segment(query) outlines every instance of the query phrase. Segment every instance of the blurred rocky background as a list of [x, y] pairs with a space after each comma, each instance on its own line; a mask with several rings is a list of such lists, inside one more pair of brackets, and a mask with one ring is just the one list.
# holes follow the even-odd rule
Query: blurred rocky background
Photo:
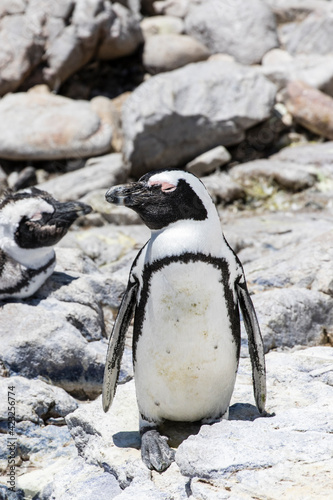
[[[56, 272], [32, 298], [0, 303], [0, 499], [68, 500], [151, 499], [316, 499], [329, 498], [333, 489], [333, 108], [333, 1], [325, 0], [127, 0], [0, 0], [0, 196], [35, 184], [60, 200], [83, 200], [95, 210], [77, 223], [57, 247]], [[258, 418], [253, 400], [246, 337], [242, 340], [242, 356], [229, 421], [209, 426], [174, 426], [167, 430], [176, 449], [176, 463], [162, 475], [149, 472], [140, 461], [137, 409], [132, 378], [130, 339], [126, 348], [116, 400], [108, 415], [103, 414], [100, 397], [107, 342], [134, 256], [150, 234], [131, 211], [105, 203], [104, 193], [112, 185], [137, 178], [148, 170], [167, 167], [185, 168], [201, 177], [217, 205], [226, 237], [243, 262], [264, 337], [267, 365], [269, 418]], [[8, 456], [7, 395], [9, 386], [16, 386], [17, 492], [9, 492], [7, 481]]]

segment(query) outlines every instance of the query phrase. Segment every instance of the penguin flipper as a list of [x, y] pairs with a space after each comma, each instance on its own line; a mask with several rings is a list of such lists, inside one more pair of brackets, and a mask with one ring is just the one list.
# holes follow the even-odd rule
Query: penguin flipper
[[252, 367], [252, 374], [255, 399], [257, 407], [260, 413], [265, 413], [266, 391], [266, 373], [263, 342], [261, 332], [255, 310], [244, 279], [236, 284], [236, 291], [244, 322], [248, 337], [248, 344]]
[[133, 315], [136, 300], [136, 296], [138, 285], [134, 282], [129, 281], [127, 288], [125, 292], [110, 336], [105, 366], [104, 374], [102, 398], [103, 409], [106, 413], [111, 406], [116, 390], [117, 382], [119, 374], [121, 361], [124, 349], [126, 334], [128, 327]]

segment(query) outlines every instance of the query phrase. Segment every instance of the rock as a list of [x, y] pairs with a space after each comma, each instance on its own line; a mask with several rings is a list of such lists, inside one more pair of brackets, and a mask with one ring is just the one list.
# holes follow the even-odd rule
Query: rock
[[280, 152], [271, 157], [280, 161], [296, 163], [300, 165], [305, 165], [314, 166], [318, 168], [320, 172], [326, 175], [330, 173], [333, 174], [333, 142], [328, 141], [324, 143], [314, 143], [284, 148], [279, 151]]
[[[32, 301], [25, 303], [7, 303], [3, 305], [1, 317], [2, 345], [1, 360], [11, 376], [19, 374], [28, 378], [34, 378], [40, 376], [47, 377], [54, 383], [74, 395], [80, 397], [95, 397], [100, 393], [101, 389], [107, 345], [105, 340], [101, 340], [104, 326], [92, 307], [75, 304], [63, 304], [51, 298], [40, 302]], [[87, 338], [82, 335], [81, 330], [85, 333]], [[88, 341], [89, 336], [93, 341]], [[99, 340], [95, 340], [98, 335]]]
[[218, 146], [204, 153], [193, 160], [186, 165], [186, 169], [191, 172], [198, 176], [201, 176], [210, 173], [229, 162], [231, 160], [231, 156], [227, 149], [222, 146]]
[[136, 476], [148, 478], [149, 472], [142, 463], [140, 457], [140, 440], [138, 428], [138, 413], [135, 395], [134, 382], [129, 382], [118, 387], [114, 402], [108, 414], [103, 413], [101, 398], [79, 409], [67, 416], [66, 421], [79, 453], [89, 463], [103, 465], [104, 469], [116, 476], [120, 483], [121, 487], [128, 486], [131, 479]]
[[153, 4], [154, 12], [161, 14], [172, 16], [175, 16], [183, 19], [186, 15], [190, 6], [191, 0], [165, 0], [163, 1], [155, 1]]
[[262, 63], [262, 68], [263, 74], [273, 82], [281, 89], [287, 86], [289, 81], [300, 80], [307, 84], [320, 90], [329, 95], [333, 96], [333, 61], [330, 55], [323, 56], [308, 54], [300, 54], [293, 57], [286, 51], [279, 49], [274, 49], [265, 54]]
[[292, 54], [318, 54], [325, 55], [333, 52], [333, 19], [332, 12], [322, 11], [319, 10], [308, 15], [305, 20], [294, 25], [284, 38], [284, 42], [287, 50]]
[[26, 6], [26, 2], [11, 2], [7, 1], [1, 3], [0, 22], [0, 40], [1, 48], [0, 67], [1, 71], [0, 82], [0, 96], [16, 90], [24, 80], [41, 61], [43, 54], [43, 44], [41, 16], [35, 15], [39, 13], [34, 10], [34, 17], [24, 15]]
[[287, 87], [286, 106], [288, 110], [292, 115], [296, 121], [309, 130], [326, 138], [333, 139], [333, 122], [332, 118], [333, 104], [333, 98], [310, 86], [300, 81], [294, 81], [289, 83]]
[[265, 349], [266, 352], [277, 347], [285, 346], [290, 347], [297, 345], [309, 346], [314, 345], [318, 345], [326, 342], [328, 336], [333, 339], [333, 299], [323, 293], [305, 289], [306, 288], [283, 288], [280, 283], [272, 283], [281, 286], [281, 288], [263, 292], [254, 296], [253, 300], [261, 327]]
[[142, 222], [139, 216], [134, 211], [122, 206], [116, 206], [106, 202], [105, 197], [106, 189], [102, 189], [100, 190], [95, 190], [89, 193], [82, 198], [82, 201], [87, 200], [84, 202], [90, 204], [94, 211], [100, 213], [107, 222], [118, 225], [122, 225], [141, 224]]
[[147, 17], [142, 20], [140, 24], [143, 35], [145, 40], [147, 40], [149, 36], [165, 34], [179, 34], [183, 33], [184, 29], [184, 22], [178, 17], [172, 16], [163, 15], [157, 16]]
[[59, 423], [68, 414], [74, 411], [78, 406], [75, 400], [61, 388], [47, 384], [41, 380], [32, 380], [26, 379], [20, 376], [13, 376], [8, 378], [0, 378], [0, 392], [1, 396], [0, 411], [0, 416], [1, 428], [4, 423], [7, 427], [8, 413], [8, 388], [12, 386], [11, 392], [14, 393], [15, 407], [15, 418], [16, 422], [29, 421], [35, 424], [43, 425], [50, 419], [59, 419]]
[[7, 1], [2, 3], [0, 15], [0, 41], [2, 47], [0, 89], [0, 95], [16, 90], [29, 75], [33, 81], [46, 82], [54, 89], [58, 89], [65, 80], [88, 62], [97, 54], [98, 58], [107, 59], [126, 56], [134, 52], [143, 41], [139, 23], [138, 5], [134, 6], [135, 0], [129, 3], [128, 8], [117, 2], [112, 4], [106, 0], [60, 0], [55, 8], [53, 1], [45, 0], [41, 9], [40, 2], [34, 0], [16, 1], [11, 3]]
[[133, 176], [138, 177], [148, 170], [157, 168], [174, 167], [184, 164], [200, 154], [219, 145], [237, 144], [244, 139], [246, 129], [268, 118], [273, 104], [276, 87], [254, 69], [221, 60], [213, 60], [189, 65], [183, 68], [152, 77], [136, 89], [126, 101], [123, 108], [124, 156], [131, 164]]
[[296, 166], [295, 164], [269, 159], [260, 159], [233, 167], [230, 171], [231, 178], [245, 189], [253, 187], [253, 184], [258, 184], [261, 178], [277, 183], [282, 189], [286, 189], [295, 192], [309, 188], [315, 184], [317, 177], [315, 168]]
[[137, 15], [119, 3], [111, 4], [103, 0], [76, 0], [74, 10], [69, 23], [48, 43], [46, 54], [47, 66], [44, 70], [44, 77], [51, 87], [56, 88], [72, 74], [87, 63], [95, 54], [101, 59], [111, 59], [124, 56], [134, 52], [142, 41], [142, 36]]
[[[139, 23], [139, 17], [132, 14], [133, 13], [117, 2], [112, 4], [112, 12], [107, 23], [103, 27], [103, 40], [98, 49], [97, 56], [100, 59], [108, 60], [126, 56], [134, 52], [143, 42], [143, 38]], [[106, 2], [104, 6], [108, 6]]]
[[[137, 408], [133, 381], [118, 387], [115, 400], [108, 414], [103, 414], [100, 398], [83, 406], [65, 418], [80, 455], [88, 464], [103, 465], [104, 469], [116, 476], [123, 491], [119, 498], [170, 498], [185, 499], [191, 494], [197, 498], [221, 498], [222, 493], [227, 498], [255, 496], [256, 488], [260, 488], [263, 497], [269, 493], [272, 498], [280, 498], [276, 491], [285, 493], [290, 486], [303, 492], [305, 487], [311, 491], [313, 479], [318, 475], [324, 482], [319, 492], [324, 492], [331, 479], [326, 472], [331, 461], [333, 409], [327, 403], [333, 396], [333, 387], [330, 383], [333, 363], [333, 350], [329, 347], [316, 347], [292, 352], [271, 352], [266, 357], [268, 380], [268, 409], [275, 412], [276, 416], [260, 419], [253, 400], [250, 359], [241, 359], [230, 411], [230, 419], [211, 426], [203, 425], [198, 435], [194, 435], [194, 426], [172, 423], [166, 431], [174, 443], [181, 443], [176, 454], [176, 463], [162, 474], [150, 473], [143, 465], [140, 458]], [[275, 480], [262, 486], [260, 481], [264, 473]], [[288, 487], [282, 479], [290, 476]], [[299, 474], [291, 473], [295, 466]]]
[[185, 18], [185, 32], [192, 36], [208, 47], [211, 53], [226, 53], [234, 56], [238, 62], [249, 65], [260, 62], [264, 54], [269, 50], [278, 45], [275, 21], [274, 16], [269, 7], [260, 0], [253, 0], [249, 3], [245, 0], [239, 0], [231, 3], [227, 0], [211, 0], [191, 3], [190, 8]]
[[269, 6], [272, 10], [276, 17], [278, 23], [298, 22], [302, 21], [310, 14], [315, 11], [319, 11], [326, 12], [329, 10], [329, 5], [327, 1], [323, 0], [264, 0]]
[[[65, 500], [79, 500], [83, 498], [86, 500], [94, 500], [97, 498], [101, 500], [110, 500], [114, 498], [118, 498], [122, 491], [117, 480], [112, 474], [105, 472], [102, 468], [87, 464], [82, 458], [78, 457], [66, 462], [62, 469], [57, 471], [50, 477], [51, 481], [42, 490], [38, 490], [39, 494], [38, 499], [45, 500], [52, 498], [57, 498]], [[49, 468], [51, 473], [53, 469]]]
[[[240, 399], [243, 403], [234, 405], [230, 409], [230, 420], [209, 426], [203, 426], [197, 436], [191, 436], [180, 445], [176, 454], [176, 460], [182, 473], [192, 478], [188, 487], [194, 496], [198, 488], [202, 495], [197, 498], [246, 498], [259, 495], [264, 497], [279, 498], [280, 494], [290, 494], [292, 498], [301, 490], [301, 497], [309, 491], [310, 497], [319, 498], [332, 481], [331, 475], [326, 473], [330, 470], [331, 459], [329, 450], [331, 435], [331, 418], [332, 408], [325, 403], [332, 395], [332, 388], [323, 381], [316, 380], [311, 374], [313, 369], [326, 366], [329, 371], [329, 365], [332, 361], [332, 348], [318, 347], [292, 353], [269, 353], [266, 357], [268, 377], [268, 387], [269, 409], [274, 409], [276, 415], [270, 418], [259, 418], [247, 416], [246, 410], [250, 405], [246, 403], [244, 372], [242, 366], [249, 366], [249, 361], [242, 360], [232, 402]], [[316, 481], [317, 473], [324, 481], [325, 486]], [[290, 475], [294, 463], [299, 473]], [[321, 489], [318, 497], [313, 481]], [[248, 388], [252, 381], [248, 378]], [[318, 413], [318, 406], [323, 409]]]
[[112, 132], [110, 125], [104, 122], [92, 109], [88, 102], [76, 101], [49, 93], [31, 92], [10, 94], [0, 100], [0, 132], [2, 139], [0, 149], [0, 157], [15, 160], [45, 160], [65, 158], [76, 156], [84, 157], [97, 155], [110, 151]]
[[113, 185], [124, 182], [127, 178], [128, 167], [124, 165], [121, 154], [117, 153], [111, 154], [89, 159], [86, 163], [84, 167], [78, 170], [64, 174], [38, 185], [39, 188], [47, 191], [61, 201], [78, 199], [84, 196], [94, 190], [104, 188], [106, 190]]
[[244, 198], [245, 194], [243, 189], [240, 185], [233, 181], [231, 177], [227, 174], [223, 173], [217, 173], [208, 176], [203, 179], [205, 185], [213, 199], [216, 204], [222, 203], [223, 204], [231, 202], [240, 199]]
[[159, 34], [148, 37], [145, 43], [143, 55], [143, 64], [149, 72], [154, 74], [165, 71], [170, 71], [190, 63], [206, 60], [210, 56], [208, 49], [201, 43], [189, 36], [177, 34]]

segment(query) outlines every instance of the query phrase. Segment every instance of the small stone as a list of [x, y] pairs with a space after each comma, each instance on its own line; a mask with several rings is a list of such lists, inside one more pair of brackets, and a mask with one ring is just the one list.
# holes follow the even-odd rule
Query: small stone
[[235, 182], [228, 174], [224, 173], [218, 173], [207, 176], [203, 180], [205, 185], [213, 199], [216, 204], [222, 203], [223, 204], [229, 203], [238, 199], [244, 198], [245, 194], [244, 190], [241, 185]]
[[143, 59], [144, 65], [149, 72], [153, 73], [157, 73], [165, 71], [170, 71], [188, 64], [204, 60], [208, 58], [210, 54], [207, 48], [202, 44], [190, 36], [175, 34], [160, 34], [148, 37], [144, 46]]
[[186, 169], [190, 172], [198, 176], [201, 176], [210, 173], [229, 162], [231, 160], [231, 156], [227, 149], [223, 146], [218, 146], [202, 154], [190, 162], [186, 165]]
[[183, 33], [184, 29], [184, 23], [179, 17], [171, 16], [163, 15], [165, 16], [157, 16], [147, 17], [143, 19], [140, 23], [144, 38], [147, 39], [149, 36], [165, 34], [179, 34]]
[[296, 121], [309, 130], [328, 139], [333, 139], [333, 98], [314, 88], [300, 81], [294, 81], [289, 83], [287, 87], [286, 106], [288, 110], [292, 115]]

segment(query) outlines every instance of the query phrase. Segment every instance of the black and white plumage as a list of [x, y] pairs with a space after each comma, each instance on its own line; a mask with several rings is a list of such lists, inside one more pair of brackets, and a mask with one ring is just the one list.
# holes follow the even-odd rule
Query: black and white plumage
[[110, 339], [104, 376], [103, 407], [107, 411], [114, 397], [127, 328], [134, 312], [133, 360], [137, 399], [140, 415], [141, 448], [142, 458], [148, 467], [161, 471], [166, 469], [173, 460], [173, 454], [164, 437], [159, 434], [158, 427], [162, 420], [214, 422], [228, 417], [228, 409], [234, 387], [240, 352], [240, 329], [239, 306], [242, 312], [249, 339], [249, 347], [252, 364], [255, 399], [259, 412], [264, 413], [266, 394], [265, 363], [261, 334], [253, 305], [248, 292], [242, 265], [224, 238], [216, 208], [202, 182], [192, 174], [179, 170], [166, 170], [146, 174], [137, 183], [111, 188], [105, 195], [109, 202], [124, 205], [136, 211], [151, 230], [151, 238], [141, 250], [132, 266], [128, 283]]
[[46, 192], [35, 188], [30, 188], [24, 191], [8, 195], [0, 204], [0, 300], [14, 298], [18, 299], [28, 297], [35, 293], [52, 273], [55, 266], [55, 253], [53, 247], [66, 233], [70, 226], [79, 216], [91, 212], [91, 207], [80, 202], [59, 202]]

